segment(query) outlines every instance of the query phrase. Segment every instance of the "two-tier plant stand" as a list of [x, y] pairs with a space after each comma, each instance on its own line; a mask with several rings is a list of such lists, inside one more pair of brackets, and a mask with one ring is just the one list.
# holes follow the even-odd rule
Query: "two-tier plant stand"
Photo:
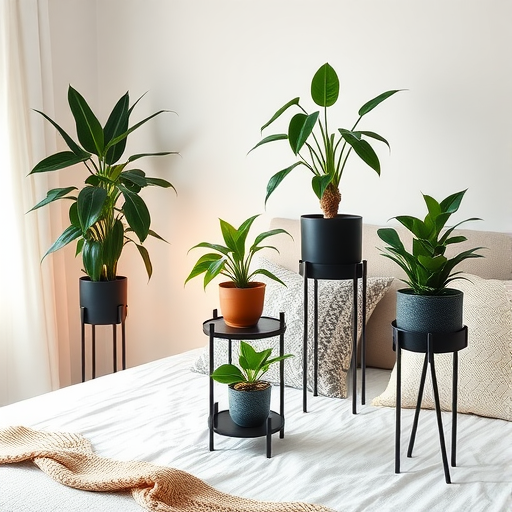
[[208, 420], [209, 430], [209, 450], [214, 451], [214, 433], [226, 436], [242, 438], [252, 438], [266, 436], [266, 457], [271, 458], [271, 442], [272, 434], [279, 432], [279, 437], [283, 439], [285, 422], [284, 411], [284, 360], [279, 361], [279, 382], [280, 404], [279, 413], [271, 411], [267, 421], [260, 426], [254, 427], [242, 427], [233, 422], [228, 410], [219, 411], [218, 403], [214, 398], [214, 382], [211, 376], [215, 368], [214, 353], [215, 342], [225, 340], [228, 344], [228, 363], [232, 363], [232, 340], [255, 340], [279, 336], [279, 355], [284, 356], [284, 335], [286, 328], [284, 313], [280, 313], [280, 319], [262, 316], [255, 326], [246, 328], [234, 328], [227, 325], [222, 317], [218, 316], [217, 310], [213, 310], [213, 317], [203, 323], [203, 332], [209, 336], [209, 416]]

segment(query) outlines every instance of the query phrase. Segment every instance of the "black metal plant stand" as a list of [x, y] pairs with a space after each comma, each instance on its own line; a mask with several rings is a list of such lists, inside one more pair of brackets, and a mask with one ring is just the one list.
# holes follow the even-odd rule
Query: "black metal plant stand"
[[[116, 323], [111, 324], [112, 328], [113, 360], [113, 373], [117, 372], [117, 325], [121, 324], [121, 358], [122, 370], [126, 369], [126, 348], [125, 325], [125, 321], [127, 314], [127, 305], [120, 304], [117, 309], [117, 318]], [[80, 309], [81, 319], [81, 348], [82, 370], [82, 382], [85, 382], [85, 375], [86, 371], [85, 366], [85, 325], [87, 324], [91, 325], [91, 334], [92, 338], [91, 342], [92, 352], [92, 379], [94, 379], [96, 375], [96, 325], [106, 325], [104, 324], [92, 324], [86, 321], [87, 315], [87, 308], [82, 306]]]
[[[209, 384], [209, 450], [214, 451], [214, 433], [226, 436], [244, 438], [266, 437], [266, 457], [271, 458], [271, 442], [272, 434], [279, 432], [279, 437], [283, 439], [285, 422], [284, 411], [284, 360], [280, 360], [279, 365], [279, 374], [280, 408], [278, 413], [271, 411], [267, 421], [260, 426], [254, 427], [242, 427], [233, 422], [228, 410], [218, 411], [218, 403], [214, 399], [214, 382], [210, 375]], [[209, 336], [209, 373], [212, 374], [215, 368], [214, 355], [214, 348], [215, 338], [228, 340], [228, 363], [232, 362], [232, 340], [255, 340], [279, 336], [279, 355], [284, 356], [284, 333], [286, 329], [284, 313], [280, 313], [280, 318], [262, 317], [255, 326], [246, 328], [235, 328], [227, 326], [223, 318], [218, 316], [217, 310], [213, 310], [213, 318], [203, 322], [203, 332]]]
[[452, 421], [451, 444], [451, 466], [456, 467], [457, 418], [458, 356], [458, 352], [468, 346], [468, 334], [466, 326], [457, 331], [445, 333], [430, 333], [407, 331], [397, 328], [395, 320], [392, 324], [393, 332], [393, 347], [396, 352], [396, 416], [395, 439], [395, 473], [400, 473], [400, 445], [401, 423], [401, 356], [402, 349], [425, 354], [411, 436], [408, 449], [407, 456], [411, 458], [415, 441], [427, 369], [430, 364], [432, 383], [442, 459], [446, 483], [451, 483], [442, 420], [438, 386], [435, 367], [434, 354], [453, 352], [452, 395]]
[[365, 405], [366, 388], [365, 384], [366, 380], [366, 305], [367, 263], [365, 259], [358, 263], [344, 264], [319, 264], [300, 260], [300, 272], [304, 278], [304, 327], [303, 350], [303, 411], [307, 413], [308, 349], [308, 299], [309, 287], [308, 280], [313, 278], [314, 306], [313, 316], [314, 326], [313, 363], [314, 367], [313, 396], [318, 396], [318, 280], [324, 279], [333, 280], [346, 280], [351, 279], [353, 283], [353, 341], [351, 365], [352, 377], [352, 413], [357, 415], [357, 350], [358, 328], [358, 279], [362, 279], [362, 321], [361, 344], [361, 404]]

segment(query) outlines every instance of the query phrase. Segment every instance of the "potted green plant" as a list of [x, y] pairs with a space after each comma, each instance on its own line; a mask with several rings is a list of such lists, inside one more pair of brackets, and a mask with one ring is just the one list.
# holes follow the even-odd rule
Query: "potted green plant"
[[[87, 276], [80, 279], [80, 290], [81, 306], [85, 307], [86, 323], [99, 324], [121, 323], [118, 317], [118, 304], [126, 304], [126, 277], [117, 275], [118, 262], [125, 244], [133, 243], [142, 257], [149, 279], [152, 274], [152, 266], [148, 251], [143, 245], [148, 235], [164, 240], [150, 228], [151, 218], [147, 205], [139, 193], [148, 186], [175, 188], [167, 180], [149, 177], [141, 168], [130, 168], [134, 162], [144, 157], [177, 154], [176, 152], [139, 153], [120, 160], [125, 150], [128, 136], [137, 129], [151, 119], [166, 111], [161, 110], [130, 126], [129, 122], [133, 109], [140, 99], [130, 106], [128, 92], [119, 99], [103, 126], [80, 93], [69, 85], [68, 92], [68, 103], [75, 122], [78, 143], [55, 122], [42, 112], [37, 111], [56, 128], [70, 149], [47, 157], [40, 162], [31, 170], [30, 174], [50, 172], [83, 164], [87, 170], [87, 175], [81, 187], [73, 186], [49, 190], [45, 198], [33, 207], [31, 211], [61, 199], [69, 201], [69, 225], [48, 250], [43, 258], [76, 240], [76, 255], [82, 254], [83, 270]], [[109, 296], [113, 302], [111, 308], [106, 308], [104, 300]]]
[[253, 269], [251, 265], [254, 255], [262, 249], [272, 249], [278, 251], [274, 246], [260, 245], [263, 241], [272, 236], [279, 234], [290, 234], [285, 230], [279, 228], [263, 232], [256, 236], [252, 244], [248, 247], [247, 237], [253, 223], [259, 215], [255, 215], [245, 220], [237, 229], [229, 223], [219, 218], [220, 226], [225, 245], [206, 242], [202, 242], [189, 249], [203, 248], [212, 250], [199, 258], [185, 281], [185, 284], [194, 277], [204, 274], [204, 289], [217, 275], [222, 275], [230, 280], [219, 284], [220, 308], [226, 324], [232, 327], [248, 327], [256, 324], [261, 316], [264, 302], [265, 284], [252, 279], [258, 275], [264, 275], [284, 285], [282, 281], [274, 274], [263, 268]]
[[271, 365], [293, 356], [292, 354], [286, 354], [282, 356], [271, 358], [272, 352], [271, 348], [258, 352], [248, 343], [240, 341], [239, 367], [232, 364], [224, 364], [220, 366], [210, 376], [219, 383], [228, 384], [228, 392], [229, 408], [231, 419], [238, 425], [244, 427], [254, 427], [263, 424], [270, 414], [271, 384], [261, 379]]
[[299, 97], [294, 98], [278, 110], [261, 128], [262, 132], [290, 108], [295, 107], [300, 110], [290, 119], [287, 133], [280, 133], [267, 136], [260, 141], [251, 150], [268, 143], [283, 140], [288, 140], [293, 153], [298, 159], [295, 163], [273, 175], [268, 182], [265, 203], [280, 184], [297, 167], [306, 167], [313, 175], [311, 184], [313, 191], [319, 200], [323, 215], [312, 214], [301, 216], [302, 250], [302, 260], [314, 263], [332, 264], [357, 263], [361, 261], [362, 228], [362, 219], [359, 215], [338, 214], [339, 205], [341, 200], [340, 182], [350, 156], [353, 152], [379, 175], [381, 170], [380, 161], [369, 141], [374, 140], [389, 145], [386, 139], [374, 132], [358, 129], [359, 121], [384, 101], [395, 94], [398, 90], [387, 91], [368, 101], [359, 109], [358, 118], [351, 129], [339, 128], [333, 132], [329, 132], [328, 117], [328, 108], [336, 104], [340, 90], [340, 84], [337, 72], [327, 62], [316, 71], [311, 83], [311, 97], [314, 103], [324, 110], [310, 113], [301, 105]]
[[482, 219], [474, 218], [466, 219], [447, 229], [445, 227], [451, 215], [458, 211], [466, 189], [448, 196], [440, 202], [428, 195], [423, 194], [428, 212], [423, 220], [410, 216], [399, 216], [395, 217], [413, 236], [411, 251], [407, 250], [396, 230], [392, 228], [380, 228], [377, 235], [387, 244], [382, 254], [396, 263], [406, 273], [406, 278], [401, 280], [409, 287], [397, 291], [397, 300], [396, 323], [398, 328], [410, 331], [425, 332], [453, 332], [462, 329], [463, 295], [461, 291], [448, 287], [449, 283], [457, 279], [464, 279], [461, 271], [455, 271], [455, 267], [468, 258], [484, 257], [476, 252], [483, 247], [469, 248], [451, 256], [447, 254], [448, 248], [467, 240], [466, 236], [453, 234], [454, 229], [464, 223]]

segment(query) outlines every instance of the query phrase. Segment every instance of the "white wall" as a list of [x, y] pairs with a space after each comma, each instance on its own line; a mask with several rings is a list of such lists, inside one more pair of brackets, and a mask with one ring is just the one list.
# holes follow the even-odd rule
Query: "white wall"
[[[396, 214], [423, 214], [421, 191], [440, 198], [468, 187], [459, 219], [474, 216], [485, 219], [471, 228], [512, 232], [510, 191], [512, 183], [512, 64], [510, 59], [512, 4], [504, 0], [431, 0], [427, 1], [393, 0], [255, 0], [95, 0], [52, 0], [55, 102], [65, 105], [67, 83], [73, 83], [106, 116], [112, 105], [128, 88], [133, 99], [149, 91], [137, 108], [140, 118], [164, 107], [179, 113], [162, 116], [133, 137], [129, 151], [179, 149], [182, 157], [147, 161], [145, 171], [170, 179], [178, 190], [178, 196], [158, 189], [147, 195], [153, 215], [154, 229], [171, 243], [149, 242], [155, 273], [149, 285], [137, 254], [125, 254], [120, 270], [129, 276], [128, 361], [131, 366], [206, 343], [201, 324], [217, 305], [214, 285], [204, 294], [200, 280], [183, 287], [183, 282], [199, 253], [186, 253], [199, 240], [218, 241], [218, 216], [236, 224], [263, 209], [266, 182], [274, 172], [294, 162], [286, 143], [267, 146], [247, 155], [248, 150], [260, 139], [259, 127], [284, 103], [298, 94], [308, 106], [310, 77], [327, 60], [339, 73], [343, 92], [338, 108], [332, 110], [331, 125], [350, 127], [361, 104], [386, 89], [407, 88], [369, 114], [364, 126], [387, 137], [393, 151], [379, 151], [383, 169], [381, 179], [354, 159], [342, 183], [342, 211], [361, 214], [367, 222], [382, 224]], [[306, 170], [288, 178], [269, 201], [265, 215], [293, 217], [319, 211]], [[78, 321], [70, 318], [72, 342], [78, 347]], [[75, 354], [73, 364], [75, 378], [80, 364]]]

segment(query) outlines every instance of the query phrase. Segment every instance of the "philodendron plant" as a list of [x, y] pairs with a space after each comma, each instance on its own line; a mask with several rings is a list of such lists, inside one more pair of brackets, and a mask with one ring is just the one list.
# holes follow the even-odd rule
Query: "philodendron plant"
[[462, 221], [442, 232], [449, 219], [459, 208], [466, 190], [462, 190], [449, 196], [440, 202], [428, 195], [422, 194], [428, 211], [424, 220], [411, 216], [400, 216], [394, 217], [413, 234], [412, 253], [406, 249], [397, 232], [394, 228], [382, 228], [378, 230], [378, 236], [387, 244], [382, 255], [397, 263], [405, 272], [408, 278], [401, 280], [411, 288], [414, 294], [421, 295], [445, 295], [449, 283], [456, 279], [464, 278], [460, 272], [455, 272], [454, 268], [466, 259], [483, 257], [483, 255], [475, 253], [483, 247], [474, 248], [465, 250], [451, 257], [445, 255], [448, 246], [467, 241], [466, 237], [462, 235], [452, 235], [454, 229], [464, 223], [482, 219], [476, 218], [470, 218]]
[[254, 255], [262, 249], [271, 249], [277, 251], [277, 247], [266, 245], [260, 245], [263, 241], [272, 236], [279, 234], [286, 234], [291, 236], [286, 230], [279, 228], [263, 232], [256, 236], [252, 244], [248, 248], [247, 237], [253, 223], [259, 215], [255, 215], [245, 220], [238, 229], [220, 218], [220, 226], [225, 245], [206, 242], [202, 242], [189, 249], [202, 248], [209, 249], [213, 251], [201, 256], [197, 261], [184, 284], [194, 277], [204, 274], [204, 289], [217, 275], [222, 275], [234, 283], [237, 288], [248, 288], [256, 275], [264, 275], [284, 285], [284, 284], [277, 276], [266, 269], [262, 268], [253, 269], [251, 265]]
[[239, 367], [232, 364], [224, 364], [220, 366], [213, 372], [211, 376], [215, 381], [225, 384], [234, 384], [236, 389], [257, 389], [260, 384], [262, 376], [266, 373], [271, 365], [285, 359], [293, 356], [293, 354], [286, 354], [282, 356], [271, 358], [272, 352], [271, 348], [258, 352], [248, 343], [241, 341], [240, 344]]
[[108, 281], [116, 279], [118, 261], [126, 243], [134, 243], [143, 260], [149, 279], [152, 274], [152, 266], [148, 251], [142, 244], [149, 235], [164, 240], [150, 228], [151, 218], [147, 205], [140, 195], [141, 190], [148, 186], [174, 188], [171, 183], [163, 179], [149, 177], [139, 168], [127, 168], [135, 161], [148, 156], [162, 156], [178, 153], [171, 151], [135, 154], [120, 162], [126, 146], [128, 136], [146, 122], [168, 110], [161, 110], [129, 127], [129, 122], [133, 109], [140, 99], [130, 106], [128, 92], [121, 97], [114, 107], [104, 126], [100, 122], [80, 93], [69, 85], [68, 94], [68, 103], [76, 125], [77, 143], [54, 121], [42, 112], [36, 110], [55, 127], [69, 147], [69, 151], [59, 152], [44, 159], [31, 170], [30, 174], [54, 171], [82, 164], [86, 167], [88, 174], [82, 187], [72, 186], [50, 190], [45, 198], [31, 209], [34, 210], [60, 199], [70, 200], [69, 215], [70, 224], [47, 251], [44, 257], [76, 240], [76, 254], [82, 253], [83, 269], [92, 281]]
[[293, 152], [298, 159], [295, 163], [273, 175], [268, 182], [265, 203], [287, 175], [300, 166], [305, 166], [313, 174], [312, 189], [320, 201], [321, 208], [326, 218], [331, 218], [337, 215], [341, 198], [340, 181], [349, 157], [353, 151], [380, 176], [380, 160], [368, 140], [373, 139], [384, 143], [389, 147], [388, 141], [375, 132], [356, 129], [363, 117], [369, 113], [381, 103], [399, 91], [397, 90], [387, 91], [365, 103], [358, 111], [359, 116], [351, 129], [339, 128], [331, 133], [328, 124], [327, 109], [337, 102], [340, 91], [340, 83], [336, 71], [326, 62], [315, 74], [311, 83], [311, 97], [314, 103], [324, 110], [310, 113], [301, 105], [299, 97], [292, 99], [277, 111], [261, 128], [262, 132], [291, 107], [297, 107], [300, 111], [290, 119], [287, 133], [272, 134], [262, 139], [251, 151], [264, 144], [287, 139]]

